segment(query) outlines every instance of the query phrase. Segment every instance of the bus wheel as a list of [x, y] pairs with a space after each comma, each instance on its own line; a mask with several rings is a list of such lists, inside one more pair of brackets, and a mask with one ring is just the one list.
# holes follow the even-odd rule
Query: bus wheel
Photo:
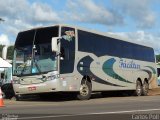
[[143, 86], [142, 95], [147, 96], [148, 95], [149, 85], [146, 81], [144, 81]]
[[91, 83], [89, 81], [85, 80], [83, 80], [81, 84], [79, 94], [78, 92], [77, 98], [80, 100], [88, 100], [91, 96], [91, 91], [92, 93], [91, 87]]
[[137, 81], [136, 86], [135, 95], [137, 96], [141, 96], [142, 94], [142, 90], [143, 92], [142, 87], [142, 85], [140, 81]]

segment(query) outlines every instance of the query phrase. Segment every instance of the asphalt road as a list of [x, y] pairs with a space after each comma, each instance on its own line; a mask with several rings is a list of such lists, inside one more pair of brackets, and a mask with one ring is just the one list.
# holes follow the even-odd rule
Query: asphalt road
[[33, 100], [17, 101], [5, 100], [5, 107], [1, 107], [0, 110], [0, 119], [5, 120], [10, 120], [6, 118], [23, 119], [36, 119], [45, 120], [49, 119], [54, 120], [75, 120], [73, 119], [80, 120], [97, 120], [97, 119], [101, 120], [105, 119], [105, 120], [109, 119], [110, 120], [131, 120], [129, 119], [136, 120], [160, 120], [160, 96], [149, 96], [133, 97], [135, 96], [130, 97], [126, 97], [122, 96], [124, 97], [108, 97], [104, 98], [100, 97], [94, 97], [91, 99], [87, 101], [82, 101], [71, 99], [54, 99], [42, 101], [43, 100]]

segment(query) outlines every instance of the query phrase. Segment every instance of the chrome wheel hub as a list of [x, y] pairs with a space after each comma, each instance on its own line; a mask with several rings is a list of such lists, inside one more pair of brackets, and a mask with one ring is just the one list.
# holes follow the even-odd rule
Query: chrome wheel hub
[[140, 95], [141, 93], [141, 87], [139, 86], [137, 86], [137, 94]]
[[89, 89], [87, 85], [83, 84], [82, 86], [81, 84], [80, 90], [80, 94], [83, 96], [87, 96], [89, 92]]

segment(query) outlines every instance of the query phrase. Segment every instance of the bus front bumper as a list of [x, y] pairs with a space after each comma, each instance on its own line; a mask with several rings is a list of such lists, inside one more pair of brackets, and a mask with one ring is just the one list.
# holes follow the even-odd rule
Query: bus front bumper
[[13, 84], [14, 91], [16, 95], [23, 94], [31, 94], [46, 93], [53, 92], [57, 92], [59, 91], [58, 88], [57, 82], [52, 81], [48, 81], [44, 83], [34, 84], [27, 85], [17, 84]]

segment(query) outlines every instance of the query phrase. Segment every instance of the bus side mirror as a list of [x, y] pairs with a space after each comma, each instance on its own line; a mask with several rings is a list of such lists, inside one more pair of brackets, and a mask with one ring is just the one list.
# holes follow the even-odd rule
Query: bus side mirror
[[58, 52], [58, 43], [60, 38], [61, 40], [61, 37], [54, 37], [53, 36], [51, 45], [52, 47], [52, 51], [54, 52]]

